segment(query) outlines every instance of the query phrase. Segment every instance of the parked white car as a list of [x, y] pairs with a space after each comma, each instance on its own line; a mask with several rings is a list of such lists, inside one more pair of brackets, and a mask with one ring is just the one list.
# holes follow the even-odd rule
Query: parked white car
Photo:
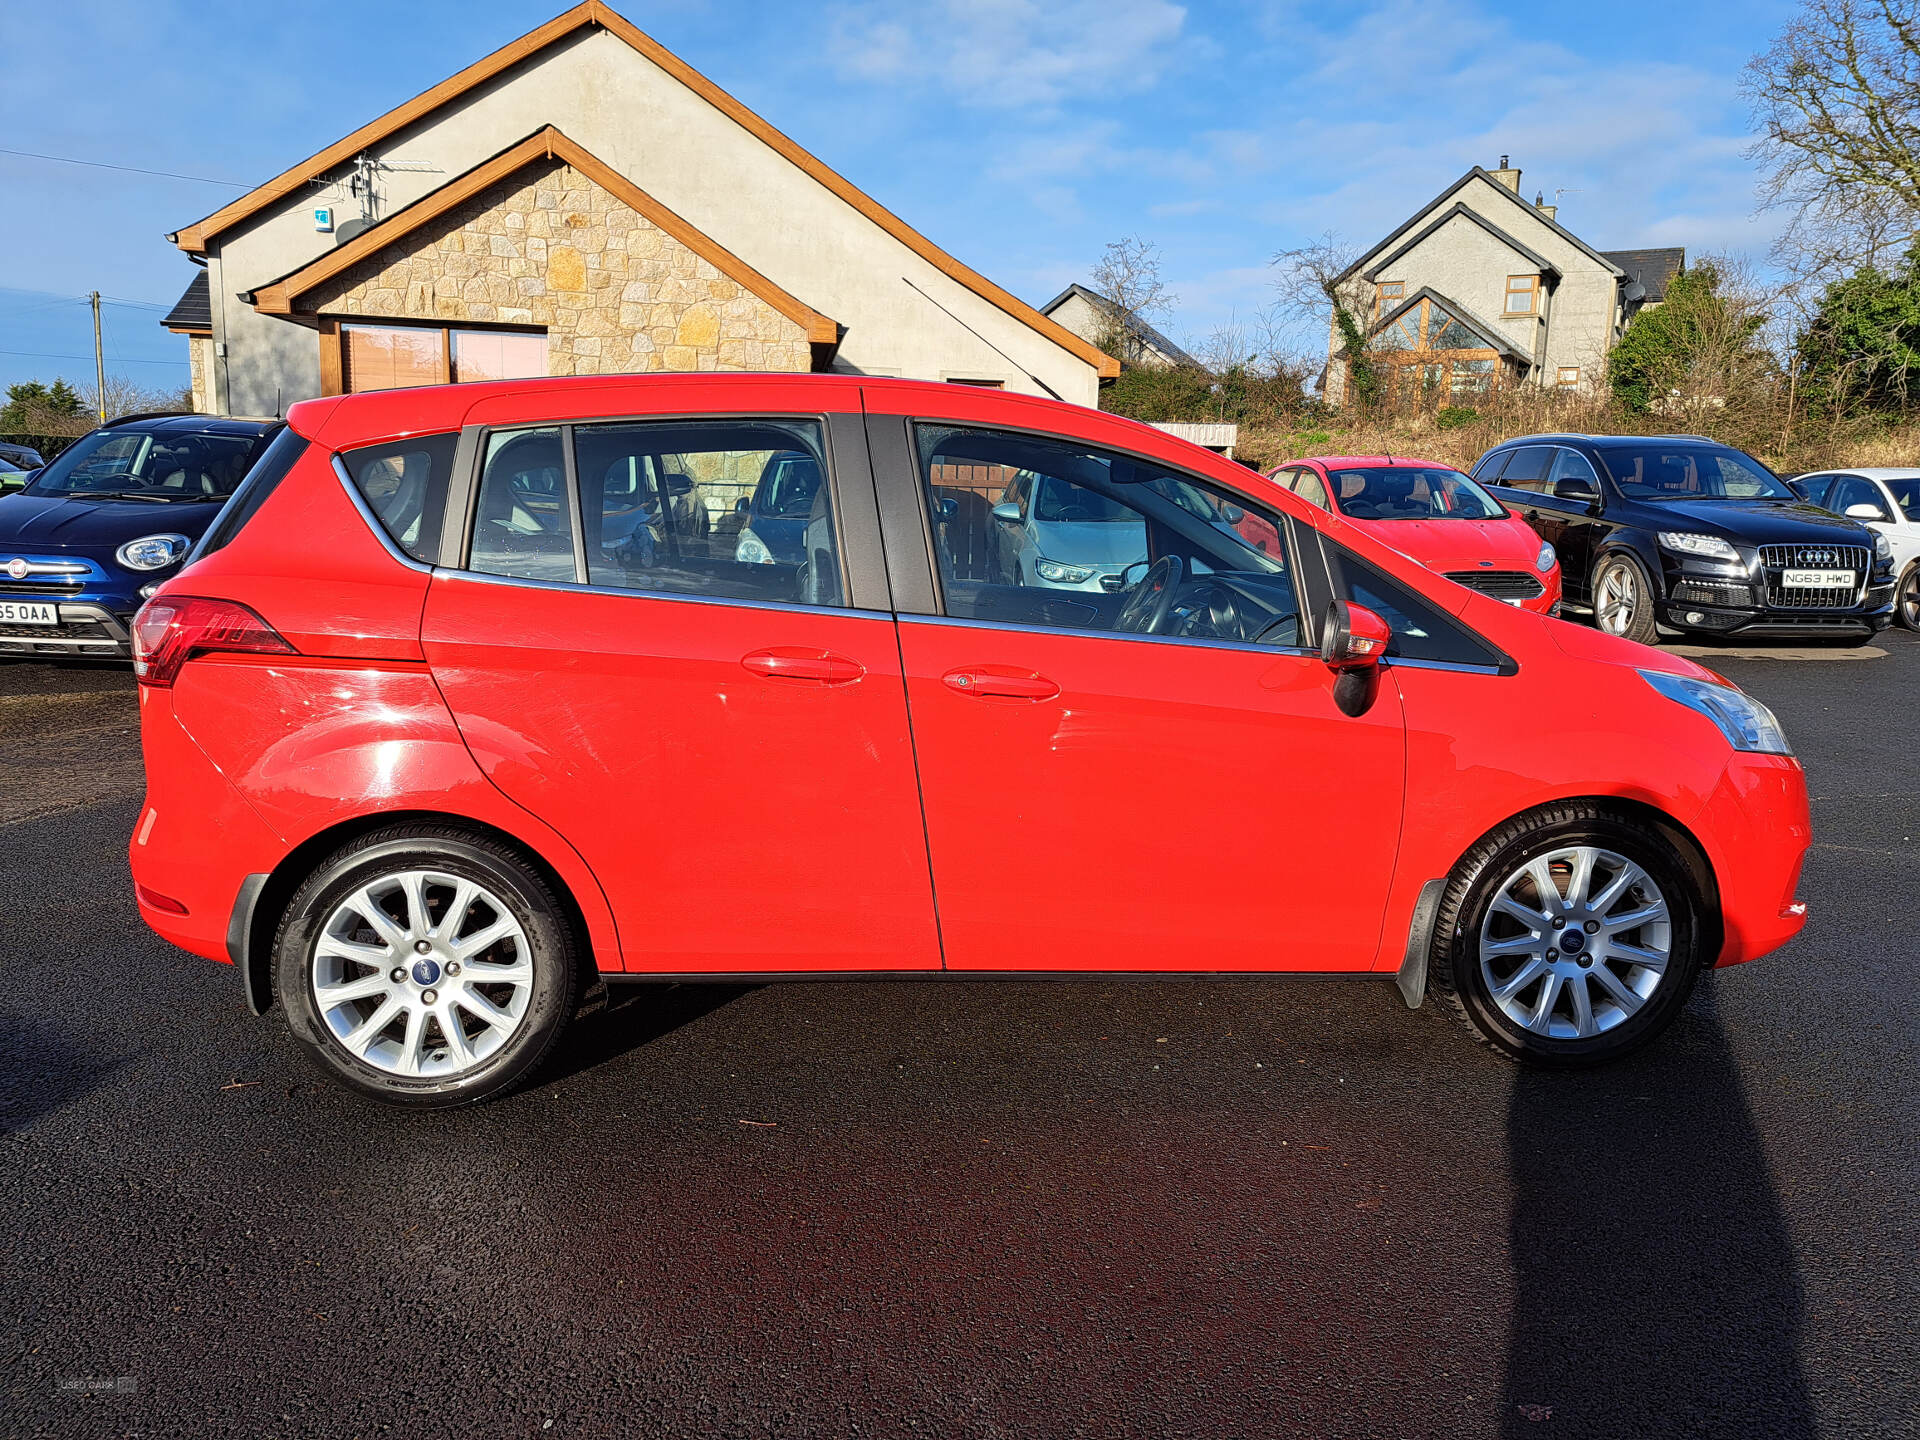
[[1920, 468], [1867, 468], [1807, 473], [1789, 483], [1804, 499], [1833, 513], [1863, 522], [1872, 530], [1885, 536], [1893, 550], [1893, 569], [1898, 578], [1895, 603], [1895, 620], [1907, 630], [1920, 631]]

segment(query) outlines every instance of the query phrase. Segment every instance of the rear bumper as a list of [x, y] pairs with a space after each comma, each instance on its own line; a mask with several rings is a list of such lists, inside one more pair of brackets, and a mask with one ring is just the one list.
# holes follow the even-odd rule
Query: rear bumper
[[148, 780], [146, 798], [130, 841], [129, 854], [140, 918], [171, 944], [212, 960], [229, 961], [230, 924], [244, 883], [250, 875], [270, 872], [287, 849], [174, 719], [171, 691], [140, 687], [142, 742]]
[[132, 614], [96, 602], [59, 600], [57, 604], [59, 624], [54, 626], [0, 626], [0, 656], [37, 655], [91, 656], [106, 659], [131, 659], [130, 625]]
[[1717, 964], [1723, 966], [1746, 962], [1770, 953], [1796, 936], [1805, 924], [1806, 906], [1796, 895], [1805, 856], [1811, 840], [1810, 816], [1803, 770], [1791, 757], [1738, 753], [1732, 760], [1693, 826], [1718, 880], [1724, 934]]

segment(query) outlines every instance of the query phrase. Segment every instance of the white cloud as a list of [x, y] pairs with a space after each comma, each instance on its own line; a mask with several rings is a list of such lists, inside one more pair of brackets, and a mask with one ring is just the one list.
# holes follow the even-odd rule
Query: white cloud
[[859, 0], [833, 11], [831, 54], [844, 76], [875, 82], [940, 87], [964, 102], [1004, 108], [1047, 107], [1080, 97], [1119, 95], [1152, 87], [1184, 25], [1186, 9], [1167, 0], [891, 0]]

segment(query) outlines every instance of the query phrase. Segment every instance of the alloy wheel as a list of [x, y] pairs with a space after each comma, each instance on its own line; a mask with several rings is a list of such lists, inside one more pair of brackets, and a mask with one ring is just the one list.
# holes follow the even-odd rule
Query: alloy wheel
[[1896, 612], [1903, 626], [1911, 630], [1920, 630], [1920, 562], [1909, 566], [1902, 580], [1896, 599]]
[[1671, 960], [1672, 918], [1666, 897], [1644, 867], [1611, 850], [1579, 844], [1557, 849], [1526, 861], [1501, 883], [1482, 923], [1479, 944], [1481, 976], [1492, 1001], [1509, 1020], [1535, 1035], [1557, 1040], [1588, 1039], [1616, 1028], [1642, 1009], [1661, 985]]
[[320, 1014], [333, 1040], [357, 1059], [387, 1073], [410, 1078], [454, 1078], [474, 1070], [505, 1045], [525, 1021], [533, 990], [534, 972], [527, 932], [502, 900], [471, 879], [435, 870], [411, 869], [380, 877], [339, 901], [321, 929], [310, 957], [311, 987]]
[[1610, 634], [1623, 637], [1631, 631], [1640, 607], [1638, 575], [1630, 565], [1615, 560], [1603, 570], [1597, 590], [1595, 611], [1600, 628]]

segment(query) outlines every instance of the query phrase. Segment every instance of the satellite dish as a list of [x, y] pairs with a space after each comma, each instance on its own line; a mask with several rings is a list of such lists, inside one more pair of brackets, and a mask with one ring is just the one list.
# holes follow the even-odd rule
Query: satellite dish
[[337, 227], [334, 236], [336, 245], [344, 244], [355, 236], [370, 228], [370, 222], [363, 216], [341, 222]]

